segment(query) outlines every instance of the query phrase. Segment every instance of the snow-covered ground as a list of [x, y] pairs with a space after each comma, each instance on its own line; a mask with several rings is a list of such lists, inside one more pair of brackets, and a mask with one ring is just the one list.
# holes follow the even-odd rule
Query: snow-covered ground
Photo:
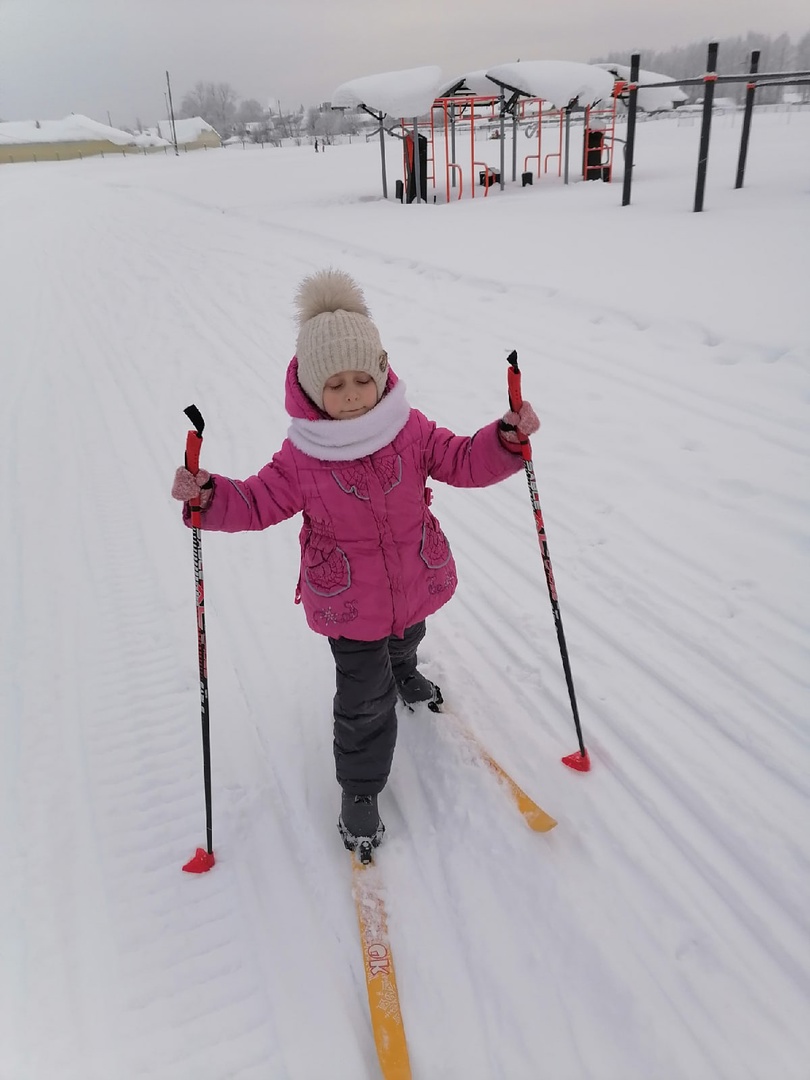
[[[281, 381], [294, 341], [291, 298], [302, 275], [331, 264], [358, 277], [412, 403], [459, 432], [473, 431], [505, 410], [506, 353], [518, 349], [525, 391], [544, 421], [534, 446], [538, 481], [592, 772], [575, 775], [558, 761], [576, 742], [524, 476], [479, 493], [438, 488], [433, 504], [454, 546], [461, 582], [457, 597], [431, 621], [422, 659], [460, 717], [560, 825], [536, 836], [440, 717], [403, 714], [393, 776], [380, 802], [389, 837], [379, 853], [413, 1073], [424, 1080], [805, 1080], [810, 1074], [810, 840], [808, 498], [810, 114], [756, 116], [745, 190], [733, 191], [740, 117], [715, 122], [705, 214], [691, 214], [699, 123], [675, 119], [640, 126], [633, 207], [622, 209], [619, 184], [540, 182], [455, 204], [406, 207], [379, 199], [378, 144], [280, 150], [250, 148], [183, 155], [6, 166], [1, 177], [0, 523], [0, 1079], [18, 1080], [363, 1080], [377, 1076], [347, 858], [335, 827], [338, 803], [331, 753], [332, 656], [294, 605], [298, 522], [255, 535], [205, 535], [216, 869], [198, 878], [179, 871], [204, 835], [191, 539], [168, 492], [188, 428], [182, 409], [194, 401], [207, 419], [203, 465], [240, 477], [266, 463], [287, 432]], [[495, 165], [497, 143], [478, 148]], [[392, 187], [398, 150], [388, 145]]]

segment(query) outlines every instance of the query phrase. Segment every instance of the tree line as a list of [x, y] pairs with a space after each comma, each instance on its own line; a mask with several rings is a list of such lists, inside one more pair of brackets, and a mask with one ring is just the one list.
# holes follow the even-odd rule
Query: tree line
[[338, 134], [356, 134], [362, 121], [355, 112], [334, 112], [326, 105], [310, 107], [306, 112], [303, 104], [296, 108], [284, 111], [278, 101], [276, 110], [252, 98], [240, 100], [238, 93], [230, 84], [199, 81], [183, 97], [177, 114], [178, 118], [200, 117], [208, 123], [224, 138], [234, 135], [258, 142], [278, 143], [283, 139], [299, 139], [306, 135], [318, 137], [328, 143]]
[[[757, 49], [761, 52], [759, 70], [765, 72], [810, 70], [810, 30], [794, 43], [786, 33], [773, 37], [752, 31], [745, 35], [718, 40], [718, 74], [748, 73], [751, 52]], [[629, 65], [631, 53], [640, 52], [642, 68], [678, 79], [699, 77], [704, 74], [709, 38], [683, 46], [677, 46], [661, 51], [637, 49], [610, 53], [591, 62], [611, 62]], [[742, 101], [745, 94], [745, 83], [728, 83], [719, 85], [717, 94]], [[757, 102], [766, 103], [780, 102], [785, 87], [761, 87], [757, 92]], [[683, 87], [691, 101], [702, 95], [702, 86]]]
[[[182, 97], [178, 118], [200, 116], [224, 138], [235, 135], [259, 141], [279, 142], [283, 139], [298, 139], [305, 135], [316, 136], [328, 143], [337, 134], [356, 134], [364, 125], [363, 117], [351, 112], [333, 112], [327, 105], [295, 108], [283, 112], [279, 102], [276, 109], [263, 105], [254, 98], [242, 99], [228, 82], [199, 81]], [[774, 37], [751, 31], [745, 35], [719, 40], [718, 71], [721, 75], [748, 72], [751, 52], [756, 49], [761, 51], [759, 71], [810, 70], [810, 30], [794, 43], [786, 33]], [[689, 44], [656, 51], [640, 49], [613, 51], [592, 61], [629, 64], [631, 52], [640, 52], [642, 68], [678, 79], [699, 77], [704, 74], [709, 38]], [[780, 101], [784, 87], [761, 87], [757, 94], [757, 101], [767, 103]], [[718, 93], [741, 101], [746, 91], [743, 83], [722, 84]], [[684, 88], [691, 101], [702, 95], [702, 86]]]

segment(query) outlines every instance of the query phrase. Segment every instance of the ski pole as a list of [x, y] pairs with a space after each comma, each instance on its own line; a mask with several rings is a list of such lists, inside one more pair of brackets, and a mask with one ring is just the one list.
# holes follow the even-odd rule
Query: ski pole
[[[215, 863], [212, 842], [212, 810], [209, 706], [204, 601], [204, 588], [201, 531], [201, 507], [197, 499], [197, 505], [189, 503], [193, 541], [193, 553], [196, 591], [196, 612], [202, 731], [203, 767], [206, 819], [206, 849], [198, 847], [194, 855], [181, 869], [190, 873], [204, 873], [211, 869]], [[187, 433], [185, 457], [185, 466], [194, 476], [198, 472], [204, 422], [202, 415], [195, 405], [191, 405], [183, 411], [195, 428]]]
[[[529, 438], [525, 437], [520, 443], [545, 574], [569, 696], [579, 746], [579, 750], [562, 758], [563, 764], [577, 771], [585, 772], [590, 770], [590, 759], [583, 740], [572, 676], [561, 616], [537, 487]], [[517, 352], [513, 350], [507, 358], [509, 407], [513, 411], [518, 413], [523, 402], [521, 387], [521, 373], [518, 366]]]

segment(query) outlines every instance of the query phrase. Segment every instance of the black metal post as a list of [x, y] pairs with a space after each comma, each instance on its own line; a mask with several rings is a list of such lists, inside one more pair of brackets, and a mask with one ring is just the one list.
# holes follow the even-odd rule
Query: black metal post
[[519, 129], [518, 110], [517, 101], [514, 106], [512, 118], [512, 181], [516, 182], [517, 156], [517, 138]]
[[421, 169], [419, 140], [418, 121], [418, 117], [413, 117], [413, 158], [412, 167], [415, 180], [415, 196], [417, 204], [422, 202], [421, 193]]
[[694, 208], [694, 212], [701, 212], [703, 207], [709, 148], [713, 101], [716, 78], [718, 43], [714, 42], [709, 44], [708, 48], [706, 73], [703, 78], [704, 84], [704, 95], [702, 120]]
[[505, 183], [504, 169], [505, 165], [505, 95], [503, 85], [500, 93], [499, 109], [500, 113], [499, 122], [500, 148], [499, 160], [500, 182], [500, 189], [504, 191]]
[[[455, 110], [455, 104], [451, 102], [450, 109], [451, 152], [451, 160], [454, 165], [456, 162], [456, 132], [455, 121], [456, 117]], [[451, 170], [451, 185], [455, 190], [456, 184], [456, 177], [457, 169]]]
[[379, 133], [381, 158], [382, 180], [383, 198], [388, 199], [386, 164], [384, 120], [384, 114], [381, 110], [377, 117], [379, 120]]
[[[736, 178], [735, 189], [743, 188], [745, 169], [756, 87], [756, 82], [749, 82], [746, 93], [745, 108]], [[750, 72], [751, 76], [757, 73], [759, 64], [760, 50], [755, 50], [751, 52]]]
[[622, 207], [631, 203], [632, 176], [634, 159], [634, 150], [637, 110], [638, 83], [640, 67], [640, 54], [632, 54], [631, 59], [630, 85], [629, 94], [627, 127], [625, 149]]

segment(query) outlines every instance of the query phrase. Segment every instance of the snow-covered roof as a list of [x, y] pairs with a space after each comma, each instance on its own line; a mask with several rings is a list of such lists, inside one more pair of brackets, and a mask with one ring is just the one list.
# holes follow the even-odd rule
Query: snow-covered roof
[[[675, 103], [686, 101], [688, 96], [675, 83], [669, 76], [640, 69], [638, 83], [672, 82], [672, 87], [655, 87], [648, 89], [640, 89], [637, 94], [637, 105], [646, 112], [653, 112], [672, 109]], [[610, 63], [602, 63], [594, 65], [603, 68], [624, 81], [629, 81], [631, 76], [631, 68], [625, 65]]]
[[332, 108], [355, 108], [362, 105], [376, 112], [399, 118], [417, 117], [429, 112], [444, 80], [441, 69], [434, 65], [361, 77], [342, 84], [334, 92], [331, 98]]
[[116, 145], [136, 145], [140, 146], [161, 145], [163, 140], [156, 136], [147, 134], [137, 135], [103, 124], [80, 114], [72, 114], [62, 120], [44, 120], [10, 121], [0, 123], [0, 143], [14, 145], [70, 142], [107, 141]]
[[565, 61], [521, 61], [460, 74], [448, 80], [437, 66], [408, 69], [354, 79], [339, 86], [332, 96], [332, 108], [351, 108], [363, 105], [370, 109], [395, 117], [422, 116], [430, 110], [435, 98], [466, 93], [481, 96], [498, 96], [503, 88], [546, 101], [561, 109], [576, 99], [582, 106], [609, 99], [613, 92], [614, 79], [609, 72], [599, 66]]
[[[174, 123], [178, 144], [183, 144], [195, 142], [203, 132], [211, 132], [216, 135], [217, 133], [214, 128], [200, 117], [176, 119]], [[161, 137], [171, 143], [174, 139], [171, 120], [160, 120], [158, 124], [158, 130]]]
[[488, 68], [486, 74], [489, 79], [509, 90], [515, 91], [530, 97], [537, 97], [552, 103], [558, 108], [564, 108], [576, 99], [581, 107], [611, 98], [614, 85], [614, 80], [610, 73], [594, 65], [565, 61], [520, 61]]
[[445, 82], [440, 86], [437, 97], [451, 96], [455, 94], [471, 94], [475, 96], [500, 96], [500, 87], [487, 77], [486, 68], [476, 71], [470, 72], [457, 76], [453, 79]]

